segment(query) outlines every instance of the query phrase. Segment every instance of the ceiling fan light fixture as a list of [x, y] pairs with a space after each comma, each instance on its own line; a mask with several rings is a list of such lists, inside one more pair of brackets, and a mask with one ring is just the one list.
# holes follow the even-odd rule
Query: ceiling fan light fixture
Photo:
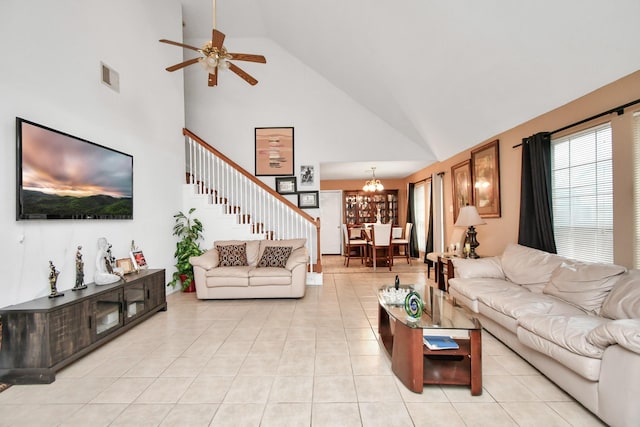
[[200, 63], [202, 66], [208, 73], [215, 74], [218, 63], [217, 59], [213, 57], [205, 57], [200, 60]]
[[200, 48], [165, 39], [158, 40], [162, 43], [173, 45], [198, 52], [204, 56], [197, 58], [192, 58], [166, 68], [167, 71], [172, 72], [179, 70], [185, 67], [199, 62], [209, 75], [208, 82], [208, 86], [217, 86], [217, 79], [218, 69], [230, 70], [251, 85], [255, 85], [259, 82], [252, 76], [235, 64], [230, 62], [232, 60], [245, 61], [257, 63], [266, 63], [265, 57], [261, 55], [240, 53], [229, 53], [223, 45], [225, 38], [224, 34], [216, 29], [216, 2], [213, 0], [213, 28], [211, 40], [207, 42]]

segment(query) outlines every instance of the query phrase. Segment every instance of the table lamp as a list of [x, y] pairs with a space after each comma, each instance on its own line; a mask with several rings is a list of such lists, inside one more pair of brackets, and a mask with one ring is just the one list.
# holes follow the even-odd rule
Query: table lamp
[[463, 206], [460, 210], [455, 226], [462, 227], [468, 227], [466, 244], [467, 242], [469, 245], [469, 252], [468, 257], [474, 259], [479, 258], [475, 251], [479, 244], [476, 238], [477, 233], [474, 226], [478, 225], [487, 224], [480, 216], [475, 206]]

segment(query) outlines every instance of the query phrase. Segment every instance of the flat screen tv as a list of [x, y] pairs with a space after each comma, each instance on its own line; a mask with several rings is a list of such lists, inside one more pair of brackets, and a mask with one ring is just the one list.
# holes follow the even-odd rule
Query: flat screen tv
[[17, 173], [16, 216], [17, 220], [65, 219], [133, 219], [133, 156], [17, 117], [16, 121]]

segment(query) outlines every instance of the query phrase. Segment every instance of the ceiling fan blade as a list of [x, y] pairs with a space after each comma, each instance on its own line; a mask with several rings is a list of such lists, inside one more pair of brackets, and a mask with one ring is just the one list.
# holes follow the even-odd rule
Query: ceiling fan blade
[[167, 71], [172, 72], [196, 63], [200, 61], [201, 59], [199, 56], [198, 58], [194, 58], [172, 66], [166, 68]]
[[264, 56], [260, 55], [249, 54], [237, 53], [228, 53], [233, 57], [230, 59], [237, 60], [246, 61], [260, 63], [266, 63], [266, 59]]
[[255, 85], [259, 82], [258, 81], [233, 63], [229, 62], [229, 69], [245, 80], [245, 81], [251, 85]]
[[159, 42], [165, 43], [189, 49], [200, 52], [201, 50], [198, 48], [188, 45], [182, 43], [176, 42], [170, 40], [164, 39], [160, 39]]
[[214, 28], [212, 32], [212, 36], [211, 43], [212, 41], [212, 46], [218, 49], [218, 50], [222, 49], [224, 40], [225, 38], [225, 34], [219, 31]]
[[217, 85], [217, 81], [218, 67], [216, 67], [215, 73], [209, 73], [208, 78], [208, 86], [212, 87]]

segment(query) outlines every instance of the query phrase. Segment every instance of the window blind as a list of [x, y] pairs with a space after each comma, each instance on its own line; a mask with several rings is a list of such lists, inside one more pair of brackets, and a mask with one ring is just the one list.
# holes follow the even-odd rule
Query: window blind
[[560, 138], [552, 140], [552, 195], [554, 234], [559, 255], [584, 261], [613, 263], [613, 184], [612, 161], [612, 136], [610, 123], [607, 123]]

